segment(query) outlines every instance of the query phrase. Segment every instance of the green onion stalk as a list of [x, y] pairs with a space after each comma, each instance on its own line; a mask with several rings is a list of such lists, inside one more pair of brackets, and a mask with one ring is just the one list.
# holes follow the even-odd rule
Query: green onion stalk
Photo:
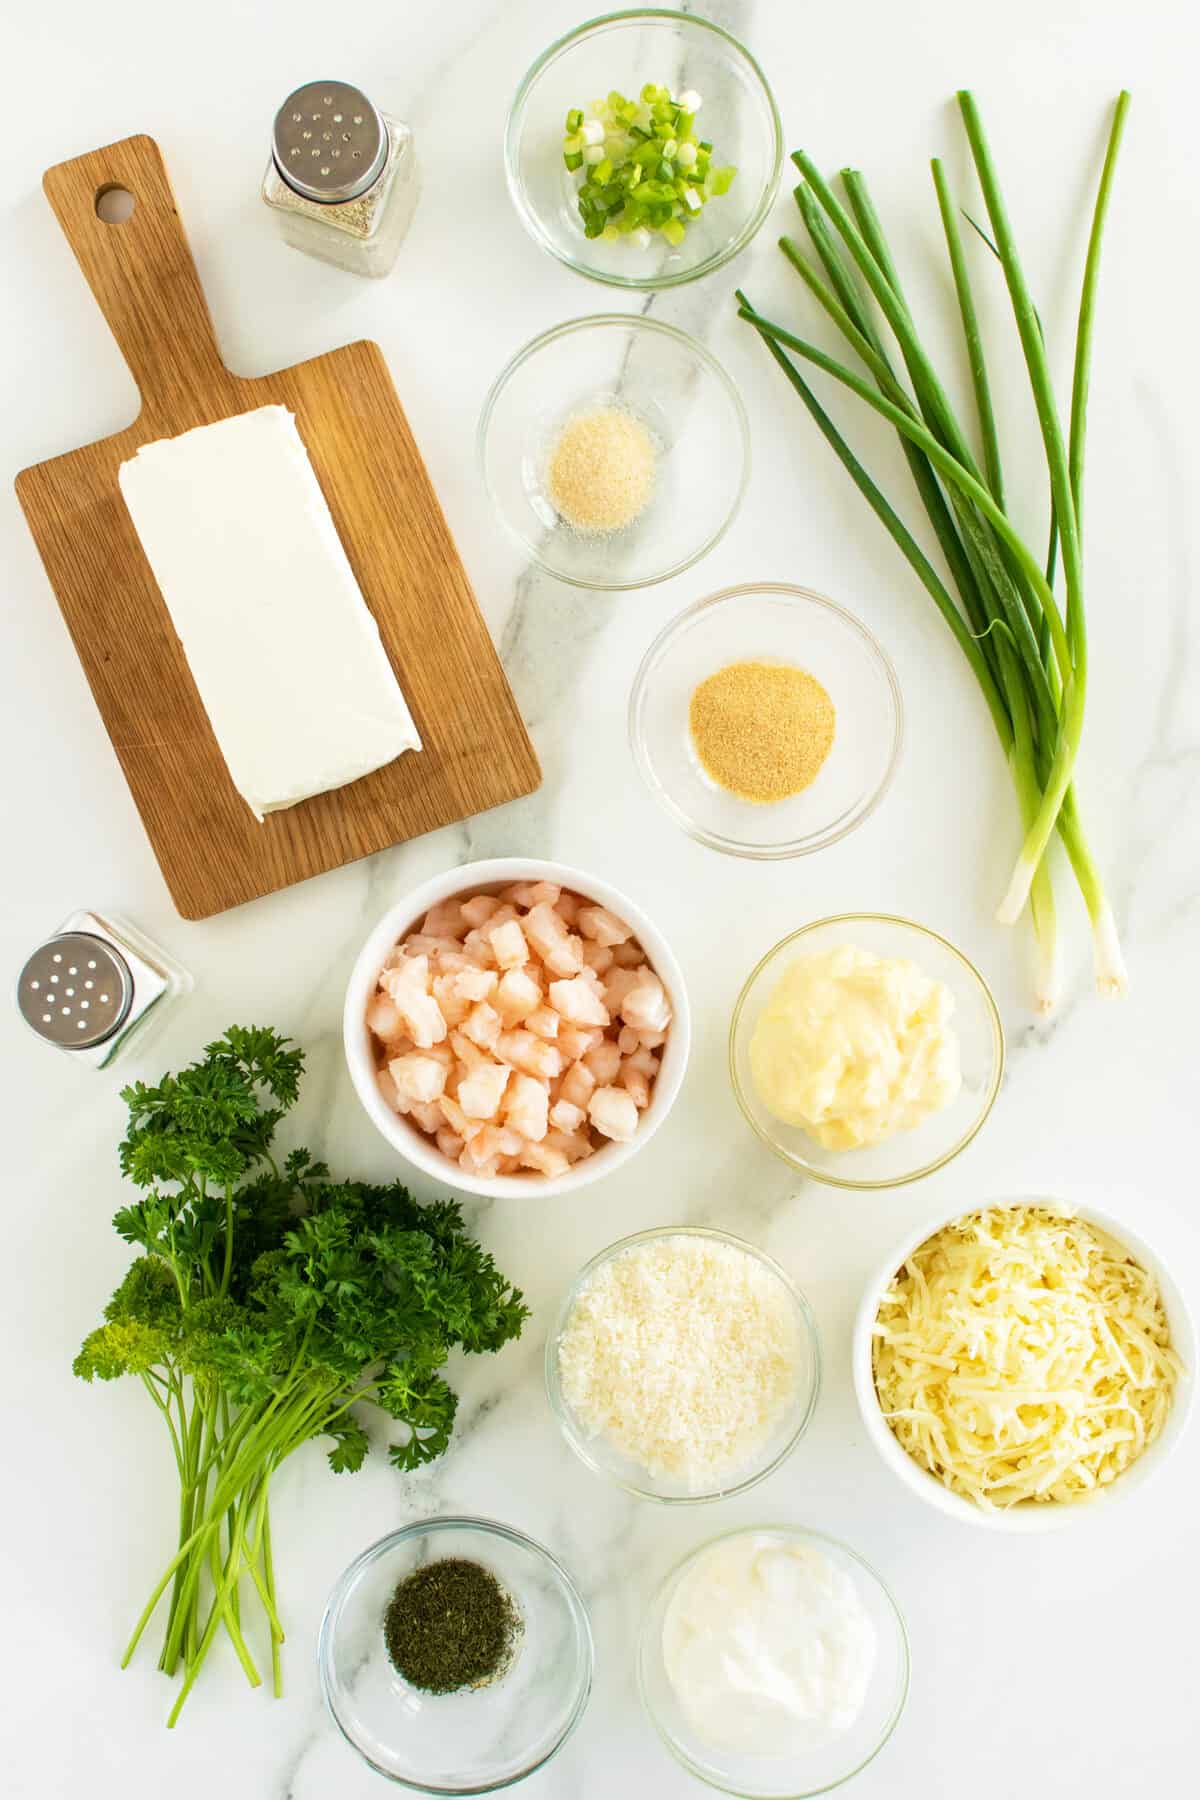
[[[1034, 398], [1049, 478], [1051, 525], [1048, 551], [1039, 554], [1010, 515], [985, 350], [959, 218], [944, 167], [934, 158], [933, 180], [970, 370], [978, 454], [947, 394], [913, 320], [888, 242], [861, 172], [841, 170], [844, 203], [804, 151], [792, 153], [803, 180], [793, 192], [813, 251], [809, 255], [788, 235], [779, 240], [785, 257], [853, 352], [865, 375], [758, 311], [739, 288], [739, 315], [752, 325], [820, 431], [933, 600], [972, 670], [1010, 767], [1025, 836], [997, 917], [1012, 924], [1029, 904], [1038, 946], [1037, 1005], [1052, 1011], [1061, 983], [1050, 851], [1055, 836], [1061, 841], [1090, 916], [1098, 987], [1105, 993], [1123, 991], [1126, 977], [1113, 915], [1085, 835], [1073, 779], [1083, 728], [1087, 681], [1087, 642], [1082, 535], [1082, 493], [1095, 300], [1104, 230], [1130, 96], [1123, 91], [1116, 103], [1092, 220], [1077, 323], [1070, 418], [1065, 433], [1052, 387], [1041, 321], [1028, 288], [976, 101], [964, 90], [957, 97], [992, 235], [984, 238], [1001, 265]], [[821, 370], [895, 428], [949, 577], [944, 579], [827, 413], [797, 363]], [[1065, 604], [1055, 594], [1060, 561]]]

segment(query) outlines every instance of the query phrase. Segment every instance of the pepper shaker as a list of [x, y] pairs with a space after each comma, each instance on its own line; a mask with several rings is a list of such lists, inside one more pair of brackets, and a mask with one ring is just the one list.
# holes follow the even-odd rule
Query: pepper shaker
[[281, 105], [274, 122], [271, 156], [262, 185], [262, 199], [273, 209], [282, 238], [293, 247], [356, 274], [380, 278], [391, 270], [415, 208], [418, 187], [415, 151], [410, 130], [401, 120], [381, 113], [359, 89], [342, 81], [311, 82], [296, 89]]
[[98, 1068], [109, 1067], [124, 1051], [136, 1031], [141, 1037], [151, 1013], [156, 1021], [166, 1012], [169, 1000], [191, 989], [191, 978], [183, 968], [128, 923], [81, 910], [72, 914], [28, 959], [17, 982], [17, 1001], [22, 1017], [36, 1035], [77, 1060]]

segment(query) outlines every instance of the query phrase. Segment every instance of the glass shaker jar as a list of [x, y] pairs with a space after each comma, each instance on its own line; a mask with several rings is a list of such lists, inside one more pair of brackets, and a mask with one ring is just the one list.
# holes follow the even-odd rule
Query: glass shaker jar
[[359, 89], [341, 81], [305, 83], [286, 99], [275, 117], [271, 155], [262, 186], [262, 198], [273, 210], [284, 242], [352, 273], [381, 278], [391, 270], [414, 211], [418, 188], [416, 161], [411, 132], [402, 121], [379, 112]]

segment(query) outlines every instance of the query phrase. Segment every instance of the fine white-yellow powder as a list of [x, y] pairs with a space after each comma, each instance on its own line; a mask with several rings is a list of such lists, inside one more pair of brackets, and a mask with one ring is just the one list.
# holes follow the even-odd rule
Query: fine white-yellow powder
[[657, 457], [653, 437], [639, 418], [619, 406], [590, 409], [569, 419], [556, 438], [548, 459], [547, 482], [550, 498], [561, 517], [576, 530], [587, 535], [607, 535], [630, 525], [645, 509], [654, 493]]
[[563, 1395], [587, 1434], [602, 1437], [654, 1477], [679, 1482], [692, 1492], [707, 1491], [746, 1466], [777, 1426], [798, 1388], [804, 1357], [793, 1298], [775, 1273], [737, 1246], [696, 1235], [680, 1234], [633, 1246], [599, 1269], [577, 1296], [559, 1343], [558, 1356]]

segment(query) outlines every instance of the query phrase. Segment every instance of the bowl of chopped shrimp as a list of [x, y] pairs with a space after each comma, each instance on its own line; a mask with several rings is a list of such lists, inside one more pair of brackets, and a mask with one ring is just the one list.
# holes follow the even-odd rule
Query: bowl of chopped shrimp
[[662, 1124], [682, 1085], [690, 1047], [690, 1014], [682, 972], [661, 933], [627, 896], [584, 871], [534, 859], [495, 859], [453, 868], [423, 884], [387, 911], [364, 944], [348, 981], [343, 1019], [345, 1052], [353, 1085], [371, 1121], [403, 1158], [428, 1175], [473, 1194], [501, 1198], [566, 1193], [603, 1177], [633, 1156]]

